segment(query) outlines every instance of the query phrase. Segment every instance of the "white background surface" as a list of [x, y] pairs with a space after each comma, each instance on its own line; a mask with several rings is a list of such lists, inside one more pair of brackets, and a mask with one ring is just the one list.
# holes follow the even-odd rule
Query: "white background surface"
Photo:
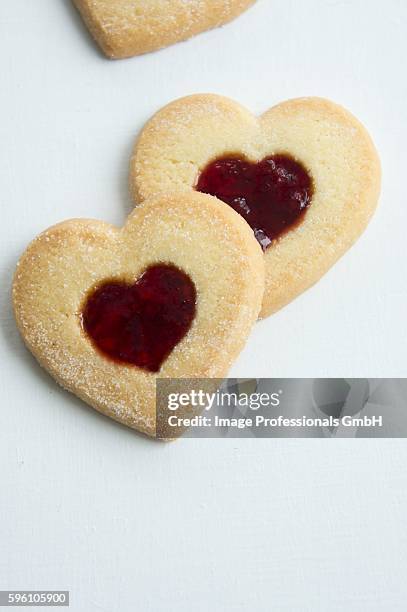
[[259, 0], [256, 6], [231, 25], [154, 54], [114, 63], [101, 57], [68, 0], [16, 0], [0, 3], [1, 111], [0, 141], [2, 302], [0, 448], [0, 589], [70, 589], [74, 611], [307, 611], [401, 611], [407, 608], [406, 562], [407, 452], [405, 441], [365, 441], [183, 440], [167, 446], [151, 442], [99, 415], [57, 387], [26, 352], [15, 329], [9, 298], [10, 282], [17, 258], [34, 235], [61, 219], [78, 216], [95, 217], [121, 224], [131, 207], [127, 189], [128, 161], [135, 135], [152, 113], [170, 100], [193, 92], [211, 91], [234, 97], [257, 113], [286, 98], [307, 95], [326, 96], [350, 108], [370, 129], [382, 157], [384, 176], [380, 209], [362, 239], [317, 286], [272, 318], [258, 324], [233, 371], [234, 376], [304, 377], [331, 376], [405, 376], [407, 367], [406, 318], [407, 277], [405, 271], [407, 212], [406, 202], [407, 78], [405, 73], [407, 9], [405, 0]]

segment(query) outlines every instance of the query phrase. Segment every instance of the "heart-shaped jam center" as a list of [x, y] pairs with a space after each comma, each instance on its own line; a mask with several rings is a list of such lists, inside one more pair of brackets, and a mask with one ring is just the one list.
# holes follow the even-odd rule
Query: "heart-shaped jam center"
[[277, 238], [299, 223], [311, 202], [313, 191], [313, 181], [303, 165], [287, 155], [280, 154], [268, 157], [257, 163], [253, 163], [237, 156], [220, 158], [210, 163], [200, 174], [196, 187], [198, 191], [215, 196], [229, 205], [241, 215], [251, 226], [258, 241], [264, 250]]
[[83, 308], [82, 317], [83, 328], [97, 348], [106, 356], [117, 362], [134, 365], [152, 372], [158, 372], [162, 364], [177, 344], [182, 340], [189, 330], [194, 319], [196, 311], [196, 288], [189, 276], [173, 265], [157, 264], [148, 268], [133, 285], [114, 280], [104, 282], [91, 292]]

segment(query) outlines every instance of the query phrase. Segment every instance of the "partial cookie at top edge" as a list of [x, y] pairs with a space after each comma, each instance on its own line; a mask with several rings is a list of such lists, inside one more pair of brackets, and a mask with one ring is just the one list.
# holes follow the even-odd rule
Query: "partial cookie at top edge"
[[153, 51], [187, 39], [204, 31], [223, 25], [235, 18], [254, 4], [255, 0], [191, 0], [187, 3], [183, 0], [147, 0], [116, 0], [115, 4], [109, 0], [73, 0], [90, 32], [108, 58], [121, 59]]

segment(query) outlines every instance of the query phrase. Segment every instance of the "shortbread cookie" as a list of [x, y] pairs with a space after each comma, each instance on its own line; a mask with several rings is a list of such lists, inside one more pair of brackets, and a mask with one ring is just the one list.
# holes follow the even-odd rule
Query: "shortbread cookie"
[[174, 102], [157, 113], [147, 124], [137, 142], [131, 164], [131, 189], [136, 202], [164, 192], [190, 192], [197, 190], [217, 196], [241, 214], [251, 226], [264, 251], [266, 270], [266, 284], [261, 316], [265, 317], [282, 307], [316, 282], [358, 238], [365, 228], [376, 206], [380, 188], [380, 165], [377, 153], [365, 128], [346, 110], [330, 101], [318, 98], [295, 99], [279, 104], [258, 119], [234, 101], [215, 95], [195, 95]]
[[151, 436], [155, 435], [155, 384], [157, 378], [222, 378], [242, 348], [259, 313], [264, 285], [264, 264], [261, 252], [247, 224], [228, 208], [209, 195], [191, 193], [159, 198], [145, 203], [134, 211], [122, 229], [96, 220], [70, 220], [48, 229], [31, 243], [19, 261], [13, 285], [13, 299], [17, 324], [28, 347], [38, 360], [61, 385], [104, 414]]
[[222, 25], [232, 20], [249, 7], [256, 0], [90, 0], [73, 0], [92, 34], [106, 55], [111, 58], [124, 58], [152, 51], [189, 38], [199, 33]]

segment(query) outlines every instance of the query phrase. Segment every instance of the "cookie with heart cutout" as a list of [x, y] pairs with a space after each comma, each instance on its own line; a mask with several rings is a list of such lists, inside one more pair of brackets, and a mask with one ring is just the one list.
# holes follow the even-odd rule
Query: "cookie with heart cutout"
[[261, 250], [246, 223], [212, 196], [191, 193], [160, 197], [144, 203], [133, 212], [122, 229], [96, 220], [69, 220], [53, 227], [41, 234], [30, 244], [18, 263], [13, 286], [13, 302], [18, 327], [26, 344], [42, 366], [64, 387], [107, 416], [151, 436], [155, 436], [155, 386], [157, 378], [222, 378], [244, 345], [261, 306], [264, 283], [264, 266]]
[[256, 1], [253, 0], [114, 0], [73, 0], [91, 33], [105, 54], [111, 59], [120, 59], [153, 51], [187, 39], [199, 33], [222, 25], [234, 19]]
[[359, 121], [343, 108], [327, 100], [318, 98], [300, 98], [281, 103], [258, 118], [232, 100], [216, 95], [192, 95], [173, 102], [160, 111], [148, 122], [137, 141], [131, 162], [130, 181], [133, 198], [136, 203], [163, 192], [185, 192], [201, 191], [218, 197], [241, 215], [251, 226], [264, 252], [266, 272], [265, 289], [261, 317], [266, 317], [281, 308], [320, 279], [351, 246], [365, 229], [376, 207], [380, 189], [380, 162], [371, 138]]

